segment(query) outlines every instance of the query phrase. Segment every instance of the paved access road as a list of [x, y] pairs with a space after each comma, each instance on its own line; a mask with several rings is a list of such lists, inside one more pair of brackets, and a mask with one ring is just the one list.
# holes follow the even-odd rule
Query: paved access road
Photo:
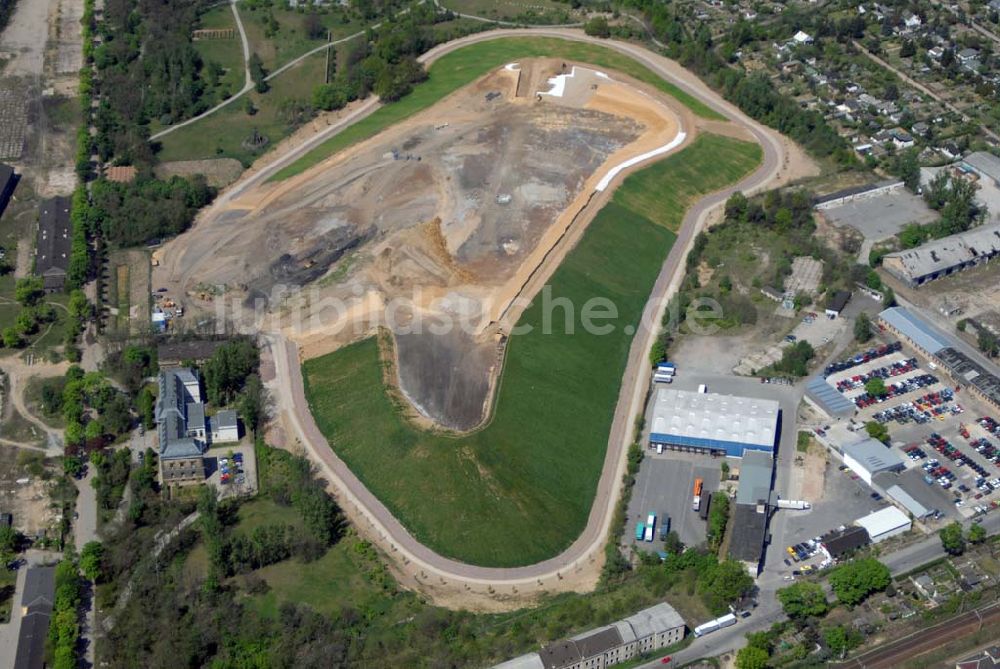
[[[558, 29], [526, 29], [480, 33], [440, 45], [420, 57], [426, 64], [458, 48], [483, 41], [529, 35], [588, 42], [623, 53], [707, 104], [750, 132], [762, 147], [763, 161], [753, 173], [733, 186], [706, 196], [689, 209], [644, 310], [641, 325], [632, 342], [609, 441], [606, 458], [587, 525], [580, 537], [563, 553], [541, 563], [517, 568], [487, 568], [466, 564], [441, 556], [418, 542], [332, 451], [310, 414], [304, 394], [296, 345], [275, 334], [270, 337], [271, 352], [275, 363], [277, 396], [311, 458], [319, 464], [345, 500], [374, 528], [374, 537], [397, 559], [434, 577], [471, 586], [516, 587], [522, 590], [543, 586], [548, 592], [560, 590], [561, 573], [580, 568], [590, 570], [596, 577], [620, 488], [634, 417], [640, 413], [649, 379], [648, 355], [669, 297], [675, 292], [683, 276], [683, 260], [697, 231], [704, 226], [710, 211], [722, 205], [734, 191], [755, 192], [774, 182], [787, 158], [780, 136], [752, 120], [674, 62], [632, 44], [586, 37], [581, 31]], [[270, 175], [334, 133], [332, 128], [286, 154], [234, 189], [237, 193]], [[359, 118], [360, 110], [348, 119]]]

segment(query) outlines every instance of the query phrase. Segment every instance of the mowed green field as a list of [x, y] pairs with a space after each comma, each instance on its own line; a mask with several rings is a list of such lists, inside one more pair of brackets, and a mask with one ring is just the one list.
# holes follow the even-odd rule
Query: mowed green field
[[[553, 556], [568, 547], [584, 528], [596, 490], [631, 338], [625, 326], [635, 327], [685, 211], [698, 196], [733, 183], [760, 162], [759, 146], [705, 133], [689, 147], [654, 166], [659, 181], [650, 184], [646, 170], [628, 178], [613, 199], [597, 216], [550, 280], [552, 298], [567, 298], [577, 311], [568, 333], [562, 309], [551, 310], [552, 331], [544, 334], [541, 299], [522, 314], [518, 326], [532, 325], [531, 333], [511, 337], [493, 418], [482, 430], [460, 437], [420, 430], [403, 417], [384, 385], [377, 341], [373, 337], [302, 364], [309, 407], [334, 450], [417, 539], [443, 555], [474, 564], [499, 567], [531, 564]], [[591, 334], [581, 328], [580, 311], [589, 298], [609, 298], [619, 311], [611, 334]], [[636, 184], [653, 188], [658, 198], [636, 198]]]
[[473, 44], [450, 53], [437, 60], [429, 69], [427, 81], [415, 86], [411, 93], [399, 101], [384, 106], [340, 132], [273, 175], [270, 180], [277, 181], [296, 175], [349, 146], [374, 136], [389, 127], [433, 105], [455, 91], [498, 67], [521, 58], [540, 57], [556, 57], [620, 71], [650, 85], [675, 98], [699, 116], [716, 120], [725, 118], [678, 87], [666, 81], [644, 66], [629, 57], [605, 47], [554, 38], [512, 37]]

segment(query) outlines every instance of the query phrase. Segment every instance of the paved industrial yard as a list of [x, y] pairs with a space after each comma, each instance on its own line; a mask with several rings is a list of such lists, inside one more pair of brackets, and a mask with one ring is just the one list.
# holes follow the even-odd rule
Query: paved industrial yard
[[[661, 455], [648, 451], [636, 479], [628, 512], [628, 521], [626, 525], [625, 544], [634, 543], [641, 549], [660, 551], [664, 545], [659, 539], [659, 525], [664, 514], [670, 516], [672, 529], [677, 532], [681, 541], [686, 545], [698, 545], [706, 540], [706, 524], [692, 508], [692, 496], [694, 479], [700, 477], [704, 482], [703, 497], [718, 489], [721, 475], [721, 463], [725, 458], [687, 453], [665, 452]], [[658, 514], [656, 536], [653, 543], [636, 542], [634, 533], [636, 522], [644, 522], [651, 511]]]
[[937, 214], [928, 208], [921, 198], [901, 189], [892, 192], [855, 200], [823, 211], [823, 215], [835, 225], [852, 227], [860, 232], [868, 239], [874, 241], [883, 240], [896, 234], [906, 225], [912, 223], [924, 224], [937, 220]]

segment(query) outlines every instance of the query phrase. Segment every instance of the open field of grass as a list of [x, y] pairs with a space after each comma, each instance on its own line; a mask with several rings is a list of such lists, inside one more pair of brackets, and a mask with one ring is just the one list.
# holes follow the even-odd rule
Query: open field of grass
[[[226, 157], [238, 159], [246, 166], [292, 132], [301, 123], [302, 117], [297, 110], [309, 106], [313, 87], [324, 82], [325, 58], [324, 54], [316, 54], [297, 65], [271, 82], [271, 89], [263, 95], [253, 92], [204, 119], [175, 131], [162, 138], [158, 156], [161, 161], [186, 160]], [[259, 151], [243, 147], [242, 143], [255, 130], [269, 139], [269, 143]], [[247, 114], [244, 100], [247, 96], [251, 99], [257, 112], [252, 115]]]
[[[250, 46], [251, 53], [255, 52], [260, 56], [265, 69], [269, 72], [279, 67], [326, 42], [326, 36], [320, 39], [309, 39], [304, 26], [307, 14], [293, 10], [274, 7], [269, 13], [277, 23], [278, 27], [277, 33], [272, 37], [267, 37], [265, 23], [267, 15], [264, 11], [252, 11], [241, 5], [240, 13]], [[349, 36], [365, 29], [370, 24], [361, 22], [354, 16], [349, 17], [338, 9], [330, 12], [318, 14], [319, 20], [334, 40]]]
[[591, 64], [621, 72], [653, 86], [687, 106], [698, 116], [713, 119], [723, 118], [704, 104], [627, 56], [603, 47], [552, 38], [517, 37], [489, 41], [471, 45], [452, 52], [436, 61], [429, 70], [428, 80], [414, 87], [411, 93], [398, 102], [384, 106], [348, 127], [275, 174], [271, 181], [283, 180], [300, 173], [345, 148], [373, 136], [404, 119], [428, 108], [448, 95], [495, 68], [520, 58], [537, 57], [558, 57]]
[[[656, 192], [664, 194], [663, 201], [644, 200], [645, 209], [631, 209], [616, 198], [596, 216], [577, 246], [568, 255], [550, 282], [553, 299], [566, 298], [577, 313], [567, 320], [561, 308], [545, 314], [540, 299], [525, 311], [518, 326], [532, 325], [531, 332], [511, 338], [493, 418], [482, 430], [460, 438], [418, 430], [405, 419], [384, 386], [377, 341], [370, 338], [303, 364], [306, 389], [313, 415], [335, 451], [420, 541], [446, 556], [481, 565], [508, 566], [534, 563], [563, 551], [584, 528], [602, 466], [621, 379], [634, 327], [657, 274], [675, 238], [672, 230], [698, 194], [710, 192], [737, 180], [760, 160], [759, 146], [705, 134], [690, 147], [664, 160]], [[583, 330], [579, 315], [585, 302], [598, 296], [612, 301], [618, 316], [601, 323], [612, 325], [612, 332], [601, 335]], [[665, 217], [659, 210], [676, 206], [673, 214]], [[626, 179], [624, 193], [634, 189], [629, 183], [639, 175]], [[549, 333], [542, 331], [544, 322], [552, 321]], [[675, 191], [687, 194], [674, 201]]]

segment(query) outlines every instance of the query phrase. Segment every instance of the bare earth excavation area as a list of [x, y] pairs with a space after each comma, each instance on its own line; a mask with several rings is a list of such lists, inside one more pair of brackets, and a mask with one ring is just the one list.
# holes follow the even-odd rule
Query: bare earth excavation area
[[501, 338], [524, 307], [512, 302], [541, 264], [556, 266], [569, 245], [559, 243], [570, 227], [587, 224], [579, 215], [608, 173], [628, 160], [685, 139], [695, 126], [662, 98], [620, 77], [553, 60], [534, 59], [502, 67], [422, 113], [286, 181], [264, 184], [219, 207], [210, 208], [194, 229], [162, 250], [156, 283], [187, 294], [190, 306], [226, 319], [264, 331], [281, 331], [300, 345], [304, 359], [326, 353], [385, 324], [396, 333], [400, 387], [424, 418], [454, 429], [470, 429], [482, 420]]

